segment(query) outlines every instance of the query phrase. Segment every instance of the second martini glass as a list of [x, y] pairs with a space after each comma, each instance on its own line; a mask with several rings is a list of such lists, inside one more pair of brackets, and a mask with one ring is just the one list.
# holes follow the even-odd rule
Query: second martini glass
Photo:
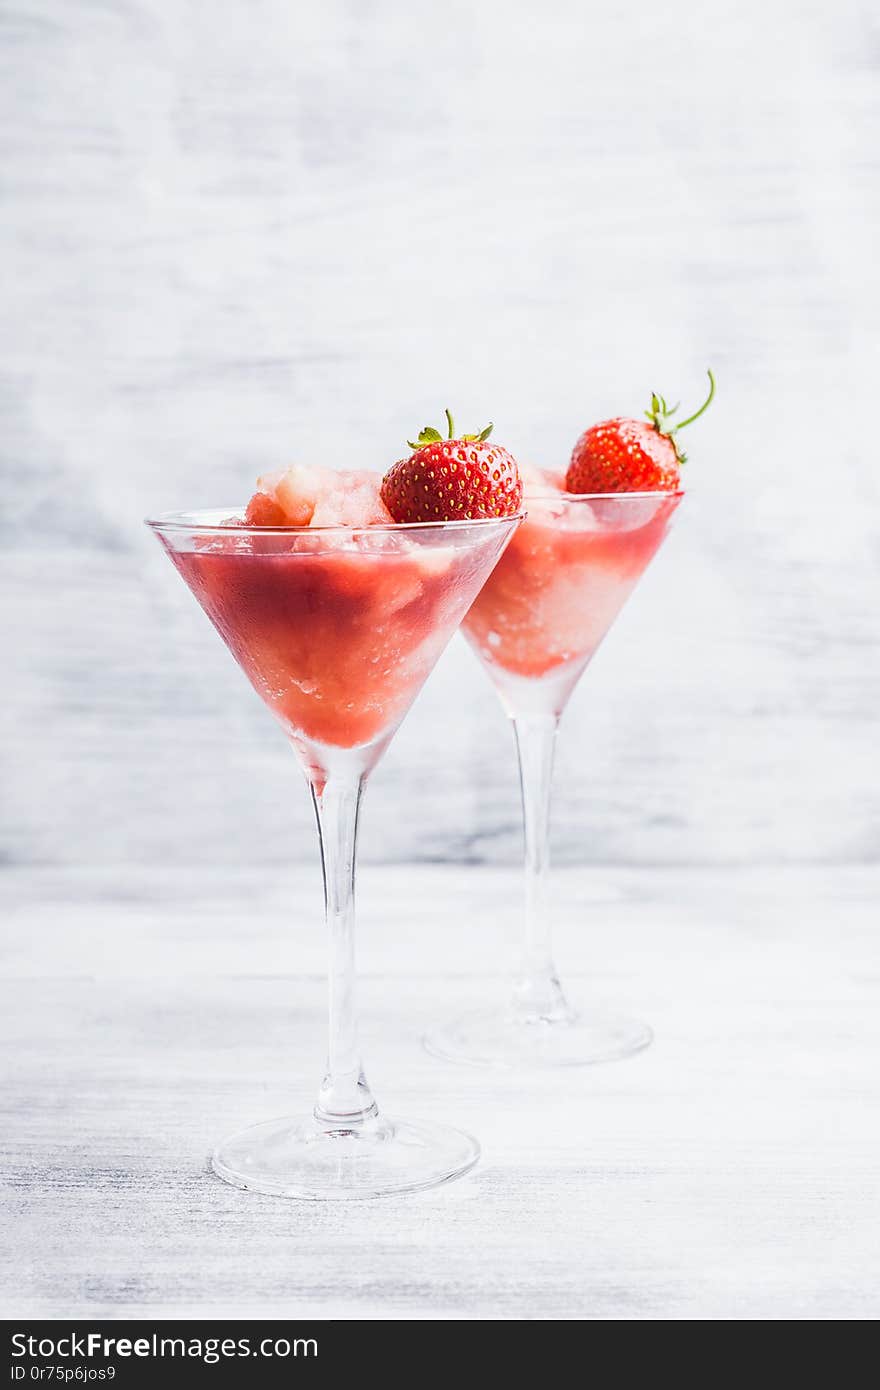
[[553, 962], [547, 895], [549, 814], [553, 757], [559, 719], [581, 675], [664, 538], [683, 493], [621, 493], [586, 495], [550, 491], [526, 495], [527, 517], [468, 614], [462, 629], [487, 671], [513, 724], [519, 759], [525, 838], [525, 904], [522, 952], [512, 997], [506, 1007], [471, 1013], [425, 1038], [428, 1050], [449, 1060], [499, 1067], [579, 1065], [621, 1058], [649, 1044], [652, 1030], [639, 1021], [595, 1009], [575, 1009], [567, 1002]]
[[435, 1123], [396, 1121], [380, 1114], [360, 1063], [355, 1006], [354, 891], [358, 812], [365, 781], [516, 528], [520, 517], [393, 526], [306, 528], [249, 526], [221, 511], [170, 515], [148, 523], [262, 698], [284, 727], [305, 770], [314, 802], [322, 857], [329, 950], [329, 1041], [327, 1069], [312, 1113], [272, 1120], [229, 1136], [216, 1150], [211, 1163], [218, 1176], [237, 1186], [286, 1197], [343, 1199], [370, 1197], [429, 1187], [461, 1175], [477, 1161], [480, 1147], [471, 1136]]

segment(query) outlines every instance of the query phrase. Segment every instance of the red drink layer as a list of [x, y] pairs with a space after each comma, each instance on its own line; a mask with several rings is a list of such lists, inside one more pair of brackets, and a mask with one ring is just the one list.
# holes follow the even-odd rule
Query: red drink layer
[[317, 743], [347, 748], [390, 736], [414, 698], [504, 544], [508, 529], [489, 523], [478, 539], [472, 527], [282, 533], [236, 532], [195, 537], [191, 548], [165, 548], [258, 692], [299, 745]]
[[573, 682], [587, 664], [663, 539], [681, 494], [622, 494], [592, 498], [561, 493], [524, 499], [527, 515], [465, 619], [463, 630], [490, 670], [517, 677], [538, 678], [570, 671]]

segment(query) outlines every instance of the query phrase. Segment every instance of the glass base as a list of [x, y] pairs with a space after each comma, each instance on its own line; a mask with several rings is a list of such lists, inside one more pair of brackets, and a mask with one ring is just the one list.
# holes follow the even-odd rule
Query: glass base
[[504, 1069], [553, 1068], [594, 1064], [622, 1059], [647, 1047], [653, 1039], [652, 1029], [635, 1019], [601, 1011], [588, 1010], [557, 1020], [517, 1017], [513, 1010], [473, 1012], [460, 1018], [447, 1027], [427, 1035], [423, 1041], [428, 1052], [445, 1060], [476, 1066]]
[[233, 1186], [270, 1195], [307, 1200], [359, 1200], [415, 1191], [451, 1181], [469, 1171], [479, 1159], [480, 1146], [471, 1135], [441, 1125], [380, 1119], [347, 1128], [334, 1128], [310, 1116], [299, 1118], [284, 1117], [253, 1126], [228, 1137], [216, 1148], [210, 1163], [215, 1174]]

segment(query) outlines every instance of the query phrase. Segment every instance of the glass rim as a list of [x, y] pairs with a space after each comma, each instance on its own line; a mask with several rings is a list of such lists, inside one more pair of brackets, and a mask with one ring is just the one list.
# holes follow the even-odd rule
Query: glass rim
[[598, 501], [619, 503], [642, 499], [681, 499], [685, 489], [595, 493], [582, 494], [549, 489], [524, 495], [522, 508], [509, 516], [350, 526], [340, 524], [327, 526], [259, 526], [243, 522], [234, 528], [223, 522], [200, 521], [198, 517], [215, 516], [222, 512], [231, 518], [240, 508], [205, 508], [194, 511], [175, 511], [144, 518], [144, 524], [154, 531], [194, 531], [225, 534], [233, 530], [238, 534], [279, 535], [322, 535], [342, 533], [353, 534], [395, 534], [401, 532], [469, 528], [528, 519], [528, 501], [553, 501], [567, 504]]
[[661, 489], [638, 491], [620, 491], [600, 493], [573, 493], [551, 489], [530, 492], [523, 497], [523, 505], [527, 512], [527, 505], [530, 500], [541, 501], [585, 502], [592, 501], [621, 501], [651, 498], [682, 498], [685, 494], [685, 490], [680, 488], [675, 490]]
[[[418, 531], [435, 531], [481, 527], [523, 521], [527, 513], [522, 509], [508, 516], [402, 523], [387, 523], [353, 526], [339, 524], [328, 526], [259, 526], [243, 522], [233, 527], [221, 522], [199, 522], [198, 517], [225, 512], [223, 508], [208, 508], [195, 511], [168, 512], [155, 517], [144, 517], [144, 524], [154, 531], [181, 531], [223, 534], [271, 536], [305, 535], [324, 536], [336, 534], [359, 535], [379, 535]], [[226, 515], [231, 518], [240, 507], [226, 509]]]

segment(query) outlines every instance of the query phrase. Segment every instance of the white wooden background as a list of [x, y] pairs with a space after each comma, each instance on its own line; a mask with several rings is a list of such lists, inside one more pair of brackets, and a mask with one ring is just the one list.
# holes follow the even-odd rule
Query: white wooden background
[[[699, 399], [708, 362], [720, 377], [718, 406], [692, 433], [689, 504], [666, 551], [604, 648], [570, 713], [559, 783], [556, 854], [573, 861], [684, 862], [863, 860], [876, 854], [880, 826], [876, 766], [866, 754], [876, 715], [876, 542], [880, 497], [876, 450], [878, 26], [869, 6], [777, 0], [695, 5], [488, 4], [346, 3], [5, 0], [0, 91], [6, 159], [1, 258], [11, 326], [2, 334], [6, 651], [13, 665], [5, 747], [4, 849], [12, 861], [216, 863], [218, 844], [241, 865], [312, 856], [312, 821], [277, 732], [139, 522], [146, 511], [241, 500], [257, 472], [294, 457], [385, 467], [414, 427], [452, 402], [464, 422], [495, 418], [499, 438], [538, 463], [563, 460], [581, 426], [606, 413], [640, 409], [650, 387]], [[513, 857], [519, 836], [509, 733], [470, 654], [457, 649], [437, 675], [375, 780], [364, 848], [370, 858]]]
[[[875, 454], [880, 23], [868, 4], [770, 0], [4, 0], [0, 6], [0, 336], [4, 718], [0, 737], [2, 888], [15, 908], [5, 948], [6, 1030], [17, 1049], [9, 1099], [15, 1218], [31, 1235], [25, 1272], [10, 1246], [15, 1310], [311, 1306], [427, 1315], [860, 1316], [876, 1285], [867, 1155], [875, 1157], [877, 984], [871, 913], [880, 836], [877, 637], [879, 474]], [[311, 811], [284, 742], [139, 521], [147, 511], [236, 502], [259, 471], [294, 458], [382, 468], [399, 455], [402, 439], [450, 402], [463, 422], [496, 421], [497, 435], [538, 463], [560, 463], [583, 425], [605, 414], [640, 409], [651, 387], [696, 401], [707, 364], [721, 383], [713, 412], [693, 430], [687, 477], [690, 498], [664, 551], [575, 696], [565, 727], [553, 851], [577, 904], [595, 881], [628, 908], [600, 938], [610, 992], [672, 1029], [671, 1050], [584, 1077], [584, 1130], [569, 1134], [555, 1091], [512, 1092], [435, 1066], [412, 1050], [414, 1015], [451, 1007], [495, 966], [489, 938], [412, 958], [412, 938], [446, 925], [405, 916], [429, 887], [482, 901], [480, 921], [490, 921], [491, 885], [518, 854], [516, 780], [508, 731], [485, 679], [457, 641], [428, 685], [374, 779], [365, 810], [365, 864], [424, 862], [400, 878], [367, 988], [368, 1026], [402, 1106], [432, 1079], [449, 1118], [469, 1122], [495, 1147], [471, 1184], [361, 1218], [364, 1246], [337, 1217], [259, 1205], [260, 1228], [304, 1233], [294, 1276], [284, 1242], [253, 1235], [250, 1284], [208, 1286], [220, 1225], [231, 1252], [257, 1209], [196, 1175], [221, 1110], [258, 1117], [284, 1080], [287, 984], [275, 978], [285, 902], [295, 902], [282, 974], [305, 972], [308, 1031], [318, 1019]], [[385, 1016], [391, 976], [410, 972], [420, 1004]], [[434, 1273], [415, 1254], [426, 1211], [434, 1212]], [[586, 972], [592, 953], [576, 932], [566, 939], [569, 972]], [[645, 1179], [646, 1133], [660, 1134], [661, 1166]], [[725, 1266], [716, 1248], [722, 1225], [740, 1254]], [[738, 995], [750, 980], [761, 1002], [742, 1011]], [[736, 1205], [744, 1164], [758, 1185]], [[546, 1120], [556, 1138], [538, 1142], [528, 1132]]]

